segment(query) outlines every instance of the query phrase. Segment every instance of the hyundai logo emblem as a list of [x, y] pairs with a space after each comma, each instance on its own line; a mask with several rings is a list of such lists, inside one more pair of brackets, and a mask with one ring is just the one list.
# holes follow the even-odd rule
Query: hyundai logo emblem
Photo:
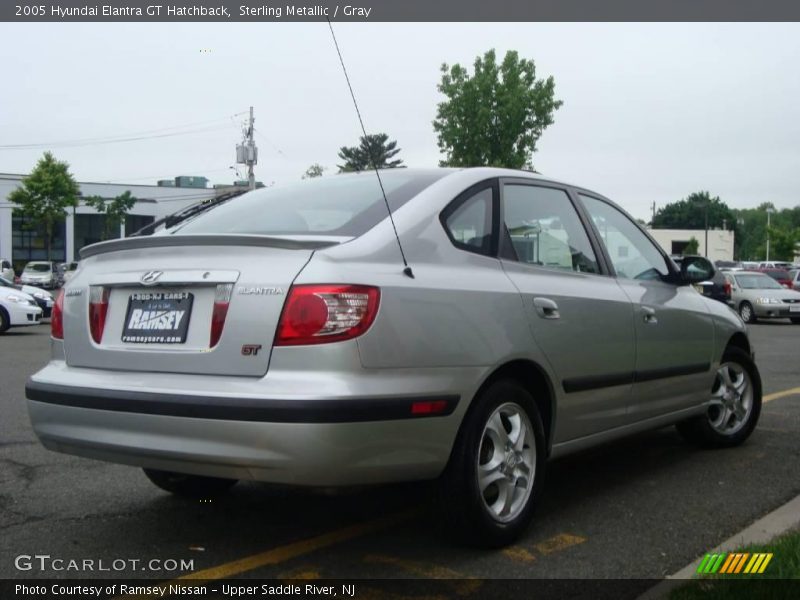
[[153, 271], [149, 271], [143, 274], [140, 279], [141, 283], [145, 285], [154, 285], [157, 281], [163, 274], [163, 272], [155, 270]]

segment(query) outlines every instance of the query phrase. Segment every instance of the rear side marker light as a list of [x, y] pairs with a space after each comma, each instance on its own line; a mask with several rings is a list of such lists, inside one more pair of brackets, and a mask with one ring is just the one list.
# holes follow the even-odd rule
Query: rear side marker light
[[216, 286], [215, 294], [215, 298], [212, 311], [209, 347], [213, 348], [217, 345], [221, 337], [225, 323], [233, 288], [233, 284], [220, 284]]
[[277, 328], [275, 346], [318, 344], [352, 339], [367, 331], [375, 319], [379, 307], [380, 292], [377, 287], [357, 285], [298, 285], [291, 287]]
[[420, 401], [412, 403], [411, 408], [411, 415], [433, 415], [445, 412], [448, 407], [447, 405], [447, 401], [443, 400], [438, 400], [434, 401]]
[[90, 286], [89, 291], [89, 323], [91, 335], [94, 342], [98, 344], [101, 342], [105, 326], [108, 307], [109, 289], [102, 286]]
[[51, 336], [55, 339], [63, 339], [63, 314], [64, 290], [62, 287], [58, 292], [51, 314]]

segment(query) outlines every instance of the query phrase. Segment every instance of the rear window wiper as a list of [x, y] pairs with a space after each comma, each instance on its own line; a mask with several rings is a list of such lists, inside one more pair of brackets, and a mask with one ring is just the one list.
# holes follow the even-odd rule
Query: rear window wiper
[[152, 235], [158, 227], [163, 225], [164, 229], [168, 229], [189, 218], [196, 215], [209, 210], [227, 201], [244, 193], [249, 190], [237, 190], [192, 205], [160, 219], [156, 220], [133, 233], [128, 237], [139, 236]]

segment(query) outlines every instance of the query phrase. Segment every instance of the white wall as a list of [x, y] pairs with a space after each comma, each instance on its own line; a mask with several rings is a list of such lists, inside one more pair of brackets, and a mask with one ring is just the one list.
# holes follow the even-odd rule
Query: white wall
[[672, 254], [672, 242], [689, 242], [693, 236], [698, 242], [698, 254], [706, 256], [712, 261], [722, 260], [733, 261], [734, 243], [734, 231], [712, 229], [708, 231], [708, 249], [706, 253], [705, 242], [706, 230], [648, 229], [649, 232], [668, 254]]

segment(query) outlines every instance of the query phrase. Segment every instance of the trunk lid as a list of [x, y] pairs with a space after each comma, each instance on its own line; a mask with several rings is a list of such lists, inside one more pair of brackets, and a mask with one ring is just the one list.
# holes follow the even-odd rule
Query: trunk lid
[[[64, 302], [64, 343], [66, 362], [71, 366], [130, 371], [259, 376], [267, 372], [274, 336], [289, 287], [317, 248], [335, 242], [273, 240], [240, 236], [153, 236], [146, 238], [131, 238], [96, 245], [86, 249], [84, 266], [66, 286]], [[90, 301], [102, 296], [107, 303], [104, 315], [105, 324], [97, 342], [93, 338], [90, 321]], [[218, 343], [212, 345], [212, 321], [219, 317], [215, 301], [227, 285], [229, 301]]]

